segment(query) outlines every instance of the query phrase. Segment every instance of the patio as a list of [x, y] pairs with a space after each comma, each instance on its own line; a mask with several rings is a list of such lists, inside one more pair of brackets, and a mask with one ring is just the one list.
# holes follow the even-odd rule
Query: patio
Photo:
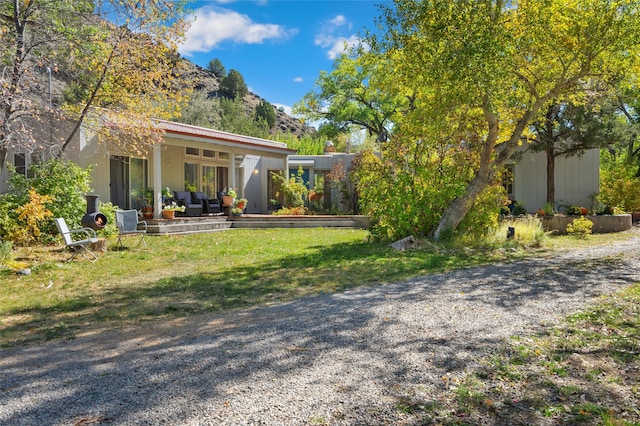
[[177, 217], [173, 219], [144, 219], [147, 223], [147, 235], [175, 235], [212, 232], [240, 228], [252, 228], [256, 229], [275, 228], [303, 228], [320, 227], [362, 229], [366, 229], [369, 224], [368, 216], [344, 215], [339, 216], [327, 215], [287, 216], [273, 215], [245, 214], [240, 216], [211, 216], [189, 217]]

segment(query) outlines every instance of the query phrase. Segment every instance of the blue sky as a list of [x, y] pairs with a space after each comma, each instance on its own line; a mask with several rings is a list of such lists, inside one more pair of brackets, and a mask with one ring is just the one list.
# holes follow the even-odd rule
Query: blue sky
[[343, 51], [344, 43], [355, 44], [364, 27], [374, 30], [374, 19], [380, 14], [377, 5], [383, 0], [199, 0], [191, 3], [195, 19], [180, 50], [181, 55], [204, 68], [214, 58], [220, 59], [227, 71], [234, 69], [242, 74], [250, 91], [278, 106], [290, 107], [312, 89], [321, 70], [331, 71], [334, 58]]

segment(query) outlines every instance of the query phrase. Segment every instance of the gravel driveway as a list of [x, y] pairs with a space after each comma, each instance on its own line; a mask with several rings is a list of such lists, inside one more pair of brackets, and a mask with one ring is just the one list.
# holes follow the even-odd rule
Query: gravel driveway
[[343, 293], [313, 297], [275, 306], [144, 325], [137, 328], [105, 331], [65, 340], [0, 351], [0, 425], [172, 424], [179, 425], [302, 425], [315, 424], [348, 425], [417, 424], [417, 419], [397, 408], [403, 400], [433, 401], [446, 392], [443, 376], [460, 376], [478, 367], [477, 360], [490, 352], [503, 337], [531, 332], [585, 306], [599, 296], [640, 280], [640, 236], [615, 245], [555, 253], [553, 256], [468, 269], [413, 279], [397, 284], [356, 289]]

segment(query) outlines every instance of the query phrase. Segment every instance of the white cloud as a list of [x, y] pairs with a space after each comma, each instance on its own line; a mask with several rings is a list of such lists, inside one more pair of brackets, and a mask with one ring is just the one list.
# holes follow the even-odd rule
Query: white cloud
[[331, 47], [327, 52], [327, 55], [329, 59], [333, 60], [342, 54], [347, 53], [350, 48], [356, 47], [360, 45], [361, 41], [356, 35], [352, 35], [348, 38], [343, 38], [343, 37], [336, 39]]
[[179, 49], [180, 53], [188, 56], [194, 52], [208, 52], [226, 40], [238, 43], [255, 44], [261, 44], [266, 40], [273, 39], [280, 40], [287, 39], [297, 34], [297, 29], [288, 29], [278, 24], [262, 24], [253, 22], [249, 16], [226, 9], [204, 7], [196, 10], [193, 16], [194, 20], [186, 35], [186, 40]]
[[349, 31], [352, 29], [352, 23], [346, 19], [344, 15], [339, 15], [325, 22], [320, 31], [315, 37], [315, 44], [327, 50], [327, 57], [332, 60], [336, 59], [339, 55], [347, 52], [350, 48], [355, 47], [361, 44], [360, 38], [354, 34], [348, 36], [336, 35], [337, 32], [345, 28]]
[[302, 83], [304, 81], [302, 77], [296, 77], [292, 80], [297, 83]]
[[282, 108], [282, 109], [287, 115], [292, 116], [293, 116], [292, 111], [292, 106], [290, 106], [278, 103], [273, 103], [274, 106], [278, 109]]
[[346, 25], [350, 31], [351, 27], [352, 29], [352, 23], [349, 22], [344, 15], [339, 15], [329, 21], [334, 27], [340, 27]]

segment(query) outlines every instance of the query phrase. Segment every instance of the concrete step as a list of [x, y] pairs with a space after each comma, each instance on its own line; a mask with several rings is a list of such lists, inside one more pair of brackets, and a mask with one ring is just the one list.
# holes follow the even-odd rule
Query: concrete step
[[173, 219], [147, 219], [147, 235], [174, 235], [200, 233], [204, 233], [234, 229], [296, 228], [329, 227], [335, 228], [364, 229], [368, 228], [368, 218], [361, 216], [296, 216], [252, 215], [241, 215], [243, 216], [185, 217], [177, 217]]
[[147, 234], [152, 235], [174, 235], [200, 233], [206, 233], [231, 229], [232, 223], [222, 217], [220, 218], [192, 218], [184, 219], [180, 218], [164, 220], [147, 220]]
[[252, 228], [256, 229], [263, 228], [302, 228], [323, 227], [361, 229], [368, 227], [368, 219], [365, 223], [362, 216], [288, 216], [248, 215], [232, 216], [228, 218], [233, 223], [232, 228]]

